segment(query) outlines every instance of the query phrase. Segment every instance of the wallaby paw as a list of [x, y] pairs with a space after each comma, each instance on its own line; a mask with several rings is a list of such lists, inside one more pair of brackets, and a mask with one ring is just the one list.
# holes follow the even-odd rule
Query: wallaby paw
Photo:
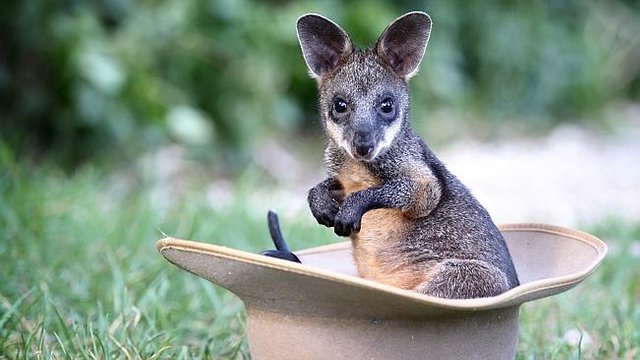
[[319, 224], [329, 227], [333, 227], [336, 214], [339, 210], [339, 206], [337, 202], [328, 196], [329, 194], [321, 188], [315, 187], [310, 190], [308, 198], [308, 201], [312, 214]]
[[323, 225], [327, 227], [333, 227], [335, 223], [335, 216], [339, 209], [337, 205], [329, 205], [322, 209], [311, 209], [313, 215], [319, 224]]
[[352, 232], [357, 233], [360, 231], [362, 214], [356, 211], [350, 210], [344, 207], [338, 211], [339, 212], [335, 215], [334, 226], [334, 232], [339, 236], [350, 236]]

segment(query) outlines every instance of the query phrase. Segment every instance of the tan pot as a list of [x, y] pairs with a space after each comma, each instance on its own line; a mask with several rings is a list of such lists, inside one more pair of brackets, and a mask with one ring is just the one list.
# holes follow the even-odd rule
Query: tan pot
[[578, 231], [554, 226], [535, 224], [514, 224], [501, 226], [522, 285], [496, 297], [464, 300], [451, 300], [426, 296], [356, 277], [349, 242], [313, 248], [296, 252], [303, 264], [296, 263], [214, 245], [168, 238], [158, 241], [157, 248], [167, 260], [183, 269], [234, 292], [244, 303], [247, 311], [248, 338], [251, 353], [254, 359], [513, 359], [518, 336], [518, 310], [522, 303], [561, 293], [577, 285], [599, 265], [606, 253], [606, 245], [594, 236]]

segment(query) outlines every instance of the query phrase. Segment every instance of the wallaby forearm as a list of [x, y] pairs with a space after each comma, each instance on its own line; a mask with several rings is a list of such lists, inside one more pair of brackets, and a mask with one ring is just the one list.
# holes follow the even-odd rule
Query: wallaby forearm
[[405, 215], [411, 218], [420, 218], [426, 216], [433, 210], [440, 200], [441, 188], [437, 182], [433, 181], [417, 181], [407, 178], [398, 178], [387, 181], [381, 186], [368, 188], [354, 193], [348, 196], [345, 200], [341, 208], [348, 208], [352, 207], [360, 210], [363, 214], [367, 211], [374, 209], [385, 208], [389, 208], [401, 210]]
[[440, 185], [436, 182], [417, 182], [407, 178], [396, 178], [388, 181], [382, 185], [361, 190], [348, 195], [333, 218], [334, 232], [341, 236], [347, 236], [353, 232], [359, 232], [363, 215], [368, 211], [375, 209], [388, 208], [401, 210], [409, 218], [419, 218], [427, 216], [438, 204], [440, 197]]

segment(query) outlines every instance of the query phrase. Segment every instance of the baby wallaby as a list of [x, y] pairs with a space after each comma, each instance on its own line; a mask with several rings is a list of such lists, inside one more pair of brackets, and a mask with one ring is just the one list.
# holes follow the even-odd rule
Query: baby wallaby
[[408, 81], [416, 72], [424, 54], [431, 31], [431, 18], [424, 12], [410, 12], [395, 20], [385, 29], [373, 48], [362, 50], [355, 48], [346, 32], [330, 20], [314, 13], [298, 18], [297, 32], [304, 59], [319, 88], [319, 107], [323, 126], [329, 140], [324, 155], [329, 177], [310, 190], [308, 200], [312, 214], [320, 224], [334, 228], [335, 234], [351, 237], [354, 259], [360, 276], [369, 279], [434, 296], [448, 298], [474, 298], [498, 295], [518, 285], [517, 275], [504, 240], [487, 212], [456, 177], [450, 173], [409, 124], [409, 104]]

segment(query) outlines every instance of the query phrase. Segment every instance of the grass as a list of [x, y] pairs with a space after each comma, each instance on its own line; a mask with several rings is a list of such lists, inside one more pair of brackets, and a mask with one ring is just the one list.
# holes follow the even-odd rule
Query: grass
[[[155, 242], [162, 234], [217, 243], [249, 251], [258, 251], [270, 247], [265, 218], [268, 205], [279, 206], [277, 196], [258, 203], [252, 195], [260, 176], [250, 172], [236, 181], [231, 190], [231, 202], [225, 203], [220, 198], [202, 196], [205, 188], [195, 180], [181, 192], [170, 186], [163, 187], [142, 172], [134, 171], [114, 175], [89, 166], [67, 175], [52, 167], [23, 164], [0, 152], [0, 358], [20, 359], [79, 358], [177, 358], [249, 358], [242, 305], [233, 295], [168, 264], [155, 250]], [[637, 358], [640, 353], [640, 269], [637, 265], [640, 254], [640, 222], [631, 224], [609, 220], [598, 224], [588, 224], [585, 228], [608, 242], [612, 248], [604, 264], [583, 284], [564, 294], [525, 305], [521, 310], [521, 326], [517, 357], [522, 359], [609, 358]], [[294, 249], [322, 244], [333, 240], [323, 228], [316, 225], [307, 212], [285, 211], [282, 228]]]
[[521, 324], [518, 348], [518, 358], [525, 359], [569, 358], [602, 359], [636, 359], [640, 357], [640, 280], [640, 268], [638, 264], [640, 257], [640, 223], [630, 224], [612, 218], [587, 227], [589, 231], [606, 242], [609, 247], [609, 252], [603, 263], [584, 283], [561, 295], [526, 304], [521, 309]]

